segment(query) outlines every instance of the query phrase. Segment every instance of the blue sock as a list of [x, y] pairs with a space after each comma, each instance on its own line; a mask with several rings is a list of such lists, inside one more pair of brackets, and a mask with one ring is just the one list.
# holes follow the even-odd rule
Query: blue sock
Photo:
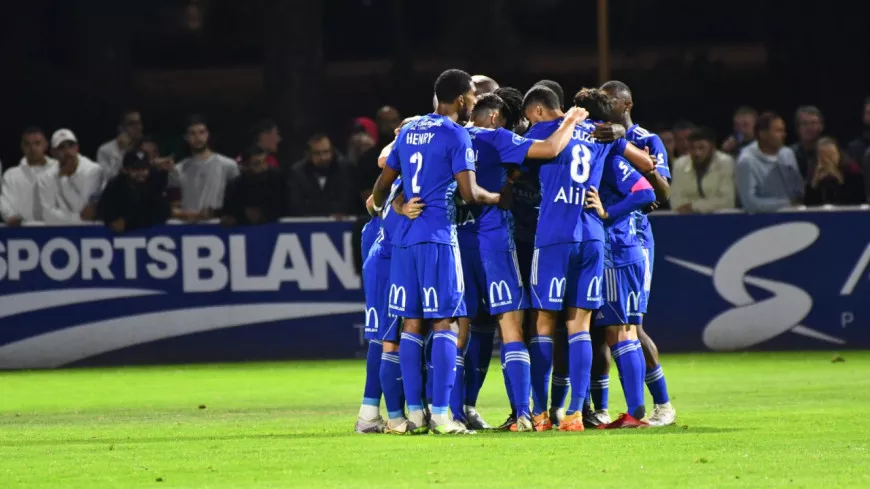
[[645, 379], [648, 388], [652, 396], [654, 404], [664, 404], [669, 402], [669, 396], [665, 377], [661, 365], [656, 365], [656, 366], [646, 374]]
[[569, 336], [568, 340], [569, 346], [569, 373], [571, 385], [571, 401], [565, 414], [571, 414], [582, 409], [583, 402], [589, 389], [592, 358], [592, 353], [591, 338], [589, 332], [580, 332]]
[[624, 393], [627, 405], [627, 412], [633, 416], [637, 416], [638, 408], [644, 405], [643, 372], [643, 368], [636, 353], [637, 346], [632, 339], [616, 343], [610, 347], [613, 360], [616, 364], [623, 382]]
[[570, 387], [570, 378], [567, 376], [561, 376], [553, 375], [552, 377], [551, 398], [552, 408], [557, 409], [565, 408], [564, 407]]
[[505, 352], [505, 369], [506, 377], [510, 378], [516, 410], [516, 416], [521, 417], [525, 416], [530, 417], [531, 413], [529, 408], [531, 365], [529, 353], [524, 343], [520, 341], [505, 344], [503, 349]]
[[379, 375], [382, 351], [382, 341], [371, 340], [368, 345], [366, 361], [366, 377], [364, 389], [364, 395], [362, 403], [365, 405], [375, 406], [379, 406], [382, 393]]
[[379, 376], [380, 382], [389, 419], [396, 419], [404, 416], [404, 399], [400, 359], [399, 354], [395, 352], [384, 352], [381, 357], [381, 362]]
[[634, 344], [636, 345], [636, 353], [639, 357], [642, 368], [642, 375], [644, 379], [647, 374], [646, 358], [645, 358], [640, 340], [634, 340]]
[[422, 369], [424, 345], [424, 340], [422, 336], [411, 333], [402, 333], [400, 343], [400, 348], [399, 355], [401, 376], [409, 413], [415, 411], [422, 410], [425, 405], [422, 398], [423, 392], [423, 380]]
[[466, 387], [465, 379], [467, 374], [465, 367], [465, 360], [461, 351], [458, 350], [455, 362], [455, 378], [450, 395], [450, 410], [453, 415], [453, 419], [465, 423], [467, 423], [464, 405], [466, 395], [465, 391]]
[[436, 332], [433, 336], [432, 347], [433, 381], [432, 414], [446, 416], [448, 412], [450, 395], [456, 378], [457, 334], [450, 330]]
[[465, 397], [464, 404], [470, 406], [476, 406], [479, 393], [485, 380], [492, 357], [495, 328], [488, 326], [472, 326], [470, 328], [469, 338], [464, 357], [465, 361]]
[[609, 402], [609, 375], [602, 375], [591, 379], [590, 391], [592, 403], [596, 410], [607, 410]]
[[529, 345], [529, 351], [531, 362], [531, 387], [534, 404], [533, 414], [536, 416], [547, 411], [548, 405], [548, 396], [553, 359], [553, 341], [551, 336], [542, 335], [538, 335], [531, 338]]
[[510, 406], [511, 407], [512, 415], [516, 415], [516, 405], [514, 399], [514, 393], [510, 377], [507, 374], [505, 362], [505, 346], [506, 345], [502, 344], [500, 350], [501, 350], [500, 355], [501, 358], [500, 361], [502, 369], [504, 383]]
[[425, 340], [424, 348], [425, 356], [423, 367], [423, 375], [425, 379], [425, 402], [431, 406], [433, 397], [434, 367], [431, 360], [432, 358], [432, 344], [433, 332], [431, 330]]

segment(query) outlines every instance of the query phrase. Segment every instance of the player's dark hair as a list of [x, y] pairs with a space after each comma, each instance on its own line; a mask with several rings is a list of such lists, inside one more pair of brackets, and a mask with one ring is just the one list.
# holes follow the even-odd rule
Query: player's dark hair
[[613, 118], [613, 99], [600, 89], [592, 88], [582, 88], [574, 97], [573, 101], [575, 106], [580, 107], [588, 111], [590, 119], [597, 121], [611, 121]]
[[505, 103], [499, 96], [493, 93], [486, 94], [477, 99], [477, 103], [475, 105], [472, 114], [478, 114], [484, 111], [503, 111]]
[[694, 129], [689, 136], [688, 140], [693, 142], [696, 141], [707, 141], [715, 146], [716, 139], [715, 132], [711, 129], [707, 127], [699, 127]]
[[44, 136], [42, 137], [45, 137], [45, 133], [40, 127], [36, 126], [30, 126], [26, 128], [25, 128], [23, 132], [22, 133], [22, 138], [25, 136], [35, 134], [40, 134]]
[[617, 80], [612, 80], [603, 84], [600, 88], [605, 91], [612, 92], [620, 98], [631, 100], [632, 94], [630, 89], [627, 84]]
[[266, 150], [259, 145], [255, 144], [245, 149], [242, 154], [242, 161], [246, 163], [250, 162], [253, 157], [267, 154]]
[[695, 129], [697, 126], [693, 123], [689, 121], [685, 120], [681, 120], [676, 122], [673, 127], [673, 131], [677, 132], [678, 131]]
[[795, 113], [795, 126], [798, 127], [800, 126], [800, 115], [803, 114], [813, 115], [818, 117], [823, 124], [824, 122], [824, 117], [821, 111], [818, 107], [814, 106], [799, 106]]
[[472, 86], [472, 77], [464, 71], [456, 69], [449, 69], [440, 74], [436, 80], [434, 87], [435, 93], [439, 103], [451, 103], [459, 97], [471, 90]]
[[737, 116], [748, 115], [757, 116], [757, 111], [753, 108], [749, 106], [744, 105], [737, 108], [734, 115]]
[[513, 130], [519, 123], [523, 116], [523, 95], [518, 89], [511, 87], [501, 87], [493, 93], [500, 97], [504, 102], [504, 106], [502, 112], [506, 120], [506, 128]]
[[561, 108], [558, 96], [553, 90], [542, 85], [535, 85], [524, 95], [522, 107], [524, 110], [534, 104], [540, 104], [551, 110], [556, 110]]
[[189, 130], [192, 126], [199, 125], [203, 125], [207, 127], [207, 121], [205, 117], [199, 114], [193, 114], [188, 116], [186, 120], [185, 126], [185, 130]]
[[755, 129], [755, 134], [757, 138], [760, 132], [769, 130], [773, 122], [777, 120], [781, 120], [782, 118], [778, 113], [770, 111], [760, 114], [756, 122]]
[[538, 81], [535, 85], [540, 85], [548, 88], [554, 92], [558, 96], [559, 104], [560, 108], [564, 108], [565, 102], [564, 91], [562, 87], [558, 82], [551, 80], [546, 79]]

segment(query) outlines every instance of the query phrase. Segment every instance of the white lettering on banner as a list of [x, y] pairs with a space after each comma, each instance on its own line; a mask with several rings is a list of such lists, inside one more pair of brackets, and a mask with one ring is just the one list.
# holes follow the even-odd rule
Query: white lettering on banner
[[855, 318], [853, 312], [847, 311], [848, 312], [843, 312], [841, 315], [841, 324], [842, 328], [846, 328], [849, 325], [854, 322]]
[[360, 279], [353, 266], [352, 232], [343, 233], [341, 243], [335, 243], [326, 232], [315, 232], [310, 235], [310, 255], [303, 247], [298, 234], [290, 233], [277, 235], [266, 270], [253, 275], [248, 269], [250, 261], [246, 234], [233, 234], [226, 239], [210, 235], [170, 237], [161, 235], [150, 237], [84, 237], [76, 239], [54, 238], [40, 246], [35, 240], [18, 238], [0, 241], [0, 280], [13, 282], [31, 280], [39, 274], [59, 283], [77, 277], [84, 281], [139, 280], [141, 270], [146, 276], [156, 280], [172, 280], [180, 273], [184, 292], [212, 292], [229, 288], [234, 291], [279, 291], [285, 282], [295, 282], [301, 291], [328, 290], [331, 275], [335, 277], [344, 289], [360, 289]]
[[[703, 342], [712, 350], [733, 350], [745, 348], [761, 343], [788, 331], [841, 346], [845, 341], [800, 324], [812, 310], [812, 298], [806, 291], [788, 283], [747, 275], [750, 270], [791, 256], [811, 246], [818, 238], [820, 232], [817, 226], [810, 222], [790, 222], [762, 228], [741, 238], [728, 248], [713, 268], [672, 257], [665, 259], [681, 267], [712, 277], [714, 286], [719, 295], [735, 307], [721, 313], [708, 323], [703, 332]], [[757, 302], [746, 289], [747, 283], [771, 293], [773, 297]]]
[[510, 304], [513, 302], [511, 293], [508, 284], [503, 280], [496, 282], [491, 282], [489, 289], [490, 303], [491, 307], [496, 307]]
[[842, 295], [851, 295], [862, 276], [864, 276], [868, 266], [870, 263], [870, 242], [868, 244], [843, 286], [840, 293]]

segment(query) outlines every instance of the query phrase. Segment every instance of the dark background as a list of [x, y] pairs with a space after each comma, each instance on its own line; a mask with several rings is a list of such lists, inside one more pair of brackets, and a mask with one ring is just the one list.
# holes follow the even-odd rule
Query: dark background
[[[233, 155], [246, 143], [249, 124], [265, 115], [277, 118], [286, 138], [282, 158], [297, 157], [308, 134], [325, 129], [342, 145], [351, 117], [373, 114], [377, 107], [388, 102], [407, 115], [431, 110], [431, 84], [440, 71], [451, 66], [486, 74], [523, 91], [540, 78], [556, 79], [571, 93], [583, 86], [597, 85], [596, 4], [593, 0], [445, 0], [434, 2], [391, 0], [140, 0], [14, 0], [0, 4], [0, 63], [4, 85], [0, 93], [0, 156], [6, 168], [19, 160], [18, 139], [24, 126], [37, 124], [49, 132], [67, 126], [78, 134], [84, 154], [94, 158], [97, 146], [114, 136], [121, 108], [140, 107], [147, 132], [159, 138], [165, 152], [182, 153], [180, 137], [184, 115], [197, 110], [209, 118], [216, 150]], [[731, 112], [740, 104], [780, 111], [789, 123], [798, 104], [818, 105], [827, 118], [827, 132], [848, 141], [860, 132], [864, 97], [870, 95], [868, 75], [870, 2], [649, 1], [617, 0], [609, 2], [613, 77], [629, 83], [636, 95], [635, 119], [649, 127], [685, 119], [715, 127], [723, 137], [730, 129]], [[191, 28], [190, 18], [201, 18], [200, 28]]]

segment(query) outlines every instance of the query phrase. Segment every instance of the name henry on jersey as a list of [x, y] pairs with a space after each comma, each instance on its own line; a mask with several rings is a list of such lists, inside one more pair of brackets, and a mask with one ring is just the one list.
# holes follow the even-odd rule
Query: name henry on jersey
[[430, 143], [434, 139], [435, 133], [421, 133], [407, 132], [405, 140], [406, 144], [413, 145], [426, 145]]

